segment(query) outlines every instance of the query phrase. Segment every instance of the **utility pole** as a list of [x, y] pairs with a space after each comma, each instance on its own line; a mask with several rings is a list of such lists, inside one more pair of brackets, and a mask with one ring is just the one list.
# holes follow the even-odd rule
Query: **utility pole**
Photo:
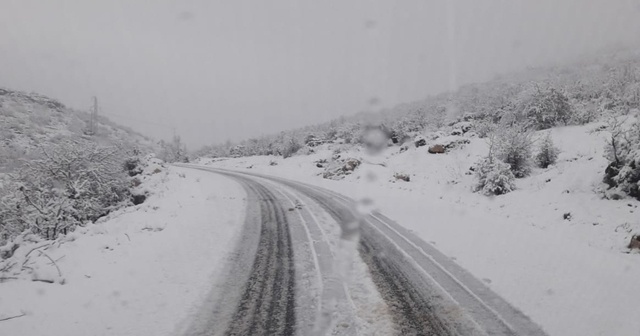
[[98, 101], [96, 96], [94, 96], [93, 99], [92, 127], [92, 133], [95, 134], [97, 126], [98, 108]]
[[90, 135], [94, 135], [96, 130], [97, 119], [98, 111], [98, 104], [97, 97], [93, 96], [93, 104], [90, 115], [89, 134]]

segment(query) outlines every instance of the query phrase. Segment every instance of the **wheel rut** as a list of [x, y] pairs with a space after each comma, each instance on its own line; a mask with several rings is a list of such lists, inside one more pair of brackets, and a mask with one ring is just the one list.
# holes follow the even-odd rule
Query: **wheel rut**
[[294, 335], [296, 329], [295, 306], [295, 275], [292, 243], [286, 213], [272, 192], [258, 183], [247, 183], [249, 188], [258, 196], [260, 207], [260, 216], [261, 220], [260, 237], [254, 261], [240, 301], [225, 334], [230, 336], [253, 335]]

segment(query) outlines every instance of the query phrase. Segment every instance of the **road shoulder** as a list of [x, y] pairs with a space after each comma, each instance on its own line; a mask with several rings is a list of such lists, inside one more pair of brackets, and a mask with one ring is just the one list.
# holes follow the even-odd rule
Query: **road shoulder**
[[227, 251], [231, 249], [244, 220], [245, 193], [237, 183], [222, 176], [172, 166], [151, 189], [155, 193], [144, 204], [112, 214], [107, 221], [80, 229], [54, 249], [47, 252], [56, 262], [65, 279], [64, 285], [23, 280], [0, 283], [0, 316], [25, 313], [22, 317], [0, 322], [1, 335], [154, 335], [171, 335], [184, 328], [201, 305], [204, 296], [220, 273]]

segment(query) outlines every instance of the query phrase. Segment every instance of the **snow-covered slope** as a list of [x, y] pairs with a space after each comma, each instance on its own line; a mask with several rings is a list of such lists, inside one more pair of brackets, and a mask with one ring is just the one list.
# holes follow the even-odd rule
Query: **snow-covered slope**
[[[244, 218], [245, 194], [242, 188], [233, 181], [210, 173], [169, 167], [167, 171], [152, 173], [140, 187], [147, 189], [153, 194], [145, 203], [112, 213], [95, 224], [90, 224], [54, 241], [23, 242], [14, 255], [0, 264], [0, 269], [14, 262], [36, 269], [27, 279], [20, 273], [0, 272], [0, 277], [17, 278], [0, 280], [0, 335], [69, 335], [176, 335], [192, 321], [186, 320], [199, 308], [218, 276], [227, 252], [231, 249]], [[38, 247], [29, 257], [24, 258], [32, 249]]]
[[0, 173], [12, 170], [16, 166], [19, 159], [29, 158], [40, 154], [43, 145], [54, 143], [64, 138], [68, 138], [80, 141], [89, 139], [102, 145], [125, 144], [130, 148], [135, 147], [144, 150], [153, 146], [152, 141], [137, 133], [116, 124], [103, 117], [99, 117], [96, 123], [94, 134], [90, 137], [86, 134], [89, 129], [90, 115], [84, 112], [76, 111], [66, 107], [61, 103], [53, 99], [33, 93], [27, 93], [0, 88]]
[[[604, 170], [608, 163], [604, 156], [605, 131], [598, 131], [600, 124], [552, 128], [552, 138], [561, 151], [557, 164], [545, 169], [535, 169], [529, 177], [517, 180], [517, 190], [506, 195], [488, 197], [472, 192], [476, 179], [469, 168], [488, 152], [486, 140], [470, 137], [469, 144], [444, 154], [428, 154], [427, 147], [412, 147], [400, 154], [398, 147], [390, 147], [380, 155], [372, 157], [355, 148], [340, 150], [340, 157], [361, 159], [363, 163], [352, 173], [338, 181], [321, 178], [324, 170], [315, 164], [320, 160], [331, 161], [338, 145], [325, 145], [316, 148], [312, 155], [287, 158], [265, 156], [225, 159], [201, 159], [201, 163], [216, 167], [250, 171], [286, 177], [325, 187], [356, 198], [370, 197], [380, 210], [450, 256], [539, 323], [553, 335], [636, 335], [640, 327], [640, 308], [633, 293], [640, 293], [640, 265], [637, 253], [630, 253], [626, 247], [632, 235], [640, 233], [640, 202], [632, 199], [612, 200], [604, 199], [601, 189]], [[409, 174], [410, 182], [394, 178], [395, 173]]]

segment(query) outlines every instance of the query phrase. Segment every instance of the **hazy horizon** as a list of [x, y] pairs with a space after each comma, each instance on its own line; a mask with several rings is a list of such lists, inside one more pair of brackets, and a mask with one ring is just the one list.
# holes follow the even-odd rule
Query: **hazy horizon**
[[169, 138], [175, 129], [192, 149], [205, 145], [273, 133], [363, 111], [391, 107], [455, 88], [462, 83], [487, 81], [497, 75], [527, 68], [567, 62], [606, 48], [638, 46], [640, 1], [632, 0], [607, 1], [482, 1], [410, 1], [399, 3], [380, 1], [359, 1], [344, 3], [293, 1], [259, 2], [157, 1], [149, 5], [142, 1], [27, 0], [23, 1], [0, 0], [0, 86], [39, 93], [55, 98], [74, 108], [88, 109], [93, 95], [99, 98], [102, 113], [114, 121], [156, 138]]

